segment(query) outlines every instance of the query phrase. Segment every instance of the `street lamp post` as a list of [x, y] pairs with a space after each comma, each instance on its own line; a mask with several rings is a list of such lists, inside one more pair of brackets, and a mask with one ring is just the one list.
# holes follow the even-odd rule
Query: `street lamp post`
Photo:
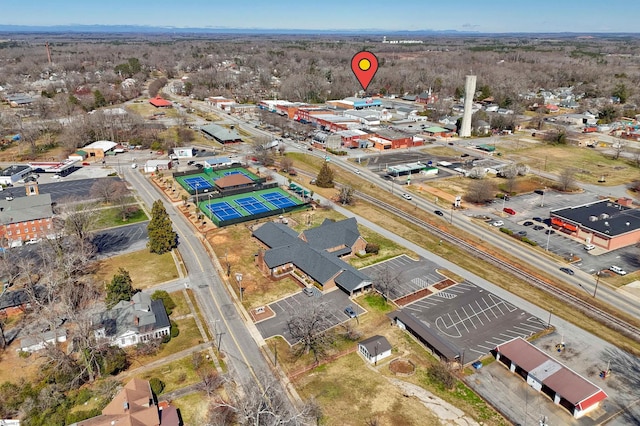
[[549, 311], [549, 316], [548, 321], [547, 328], [551, 328], [550, 327], [551, 318], [553, 310], [552, 307]]
[[548, 229], [547, 230], [548, 234], [547, 235], [546, 250], [548, 253], [549, 249], [549, 246], [550, 236], [552, 232], [552, 229], [550, 228]]
[[243, 277], [243, 274], [241, 273], [236, 273], [235, 276], [235, 278], [238, 284], [240, 296], [240, 300], [242, 303], [243, 299], [243, 289], [241, 285]]
[[596, 274], [596, 282], [594, 291], [593, 296], [595, 299], [597, 292], [599, 282], [600, 272], [599, 270]]

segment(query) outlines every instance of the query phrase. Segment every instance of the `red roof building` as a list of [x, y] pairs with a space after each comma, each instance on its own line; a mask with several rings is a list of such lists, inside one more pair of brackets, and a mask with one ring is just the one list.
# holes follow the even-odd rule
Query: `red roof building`
[[158, 108], [161, 107], [170, 107], [172, 106], [171, 102], [166, 100], [159, 96], [157, 96], [149, 100], [149, 103], [154, 106]]
[[496, 347], [493, 352], [495, 357], [511, 371], [524, 378], [531, 387], [551, 398], [554, 403], [567, 409], [575, 418], [579, 418], [597, 408], [600, 402], [607, 398], [607, 394], [600, 388], [588, 380], [551, 357], [522, 338], [516, 338]]

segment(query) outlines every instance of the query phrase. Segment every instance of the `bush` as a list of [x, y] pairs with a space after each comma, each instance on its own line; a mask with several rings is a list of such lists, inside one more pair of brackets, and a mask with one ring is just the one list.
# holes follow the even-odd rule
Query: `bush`
[[532, 246], [537, 246], [538, 244], [536, 242], [529, 239], [525, 237], [523, 237], [522, 236], [521, 241], [526, 243]]
[[171, 332], [170, 334], [171, 338], [174, 338], [178, 336], [179, 334], [179, 329], [177, 323], [173, 321], [170, 321], [171, 325]]
[[365, 252], [368, 253], [378, 254], [380, 248], [378, 244], [372, 243], [367, 243], [365, 248]]
[[441, 385], [446, 389], [451, 389], [454, 387], [456, 380], [455, 378], [446, 365], [442, 363], [438, 363], [433, 365], [428, 368], [427, 373], [428, 377], [434, 382]]
[[152, 391], [156, 396], [161, 394], [165, 387], [165, 383], [159, 379], [155, 377], [154, 377], [149, 380], [150, 386]]
[[502, 227], [501, 226], [500, 231], [506, 234], [511, 236], [512, 234], [513, 236], [513, 231], [507, 228]]
[[101, 414], [101, 410], [98, 408], [94, 408], [94, 409], [82, 411], [75, 411], [68, 414], [65, 419], [65, 424], [73, 424], [90, 418], [95, 417]]
[[172, 311], [176, 306], [175, 302], [172, 299], [167, 291], [163, 290], [156, 290], [151, 296], [151, 300], [162, 300], [167, 314], [169, 317], [172, 313]]

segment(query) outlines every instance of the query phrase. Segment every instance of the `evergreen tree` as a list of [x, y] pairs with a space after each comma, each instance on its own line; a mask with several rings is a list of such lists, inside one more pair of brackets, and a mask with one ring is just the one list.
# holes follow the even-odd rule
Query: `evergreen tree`
[[106, 304], [108, 308], [110, 308], [117, 304], [120, 300], [129, 301], [135, 292], [132, 285], [132, 281], [128, 271], [122, 268], [119, 268], [118, 273], [114, 275], [111, 281], [107, 286], [106, 291], [107, 289]]
[[171, 315], [173, 310], [176, 306], [175, 302], [172, 299], [168, 292], [164, 290], [156, 290], [151, 296], [151, 300], [162, 300], [166, 311], [167, 315]]
[[149, 240], [147, 245], [151, 253], [163, 254], [177, 247], [178, 241], [177, 233], [173, 229], [171, 220], [165, 209], [163, 204], [160, 200], [156, 200], [153, 205], [152, 210], [152, 217], [147, 228]]
[[103, 95], [99, 90], [95, 90], [93, 94], [94, 94], [94, 107], [95, 109], [106, 106], [107, 102]]
[[316, 186], [323, 188], [333, 188], [334, 186], [333, 177], [334, 179], [333, 171], [329, 167], [327, 162], [324, 162], [320, 170], [316, 179]]

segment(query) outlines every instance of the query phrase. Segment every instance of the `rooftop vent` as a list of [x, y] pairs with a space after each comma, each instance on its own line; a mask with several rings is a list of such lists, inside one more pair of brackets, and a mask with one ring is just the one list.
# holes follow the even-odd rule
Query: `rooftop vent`
[[604, 224], [605, 226], [609, 226], [609, 225], [608, 221], [605, 221]]
[[609, 215], [605, 213], [603, 213], [599, 215], [600, 219], [605, 219], [609, 218]]
[[594, 222], [598, 220], [598, 217], [593, 215], [589, 217], [589, 221], [592, 222]]

